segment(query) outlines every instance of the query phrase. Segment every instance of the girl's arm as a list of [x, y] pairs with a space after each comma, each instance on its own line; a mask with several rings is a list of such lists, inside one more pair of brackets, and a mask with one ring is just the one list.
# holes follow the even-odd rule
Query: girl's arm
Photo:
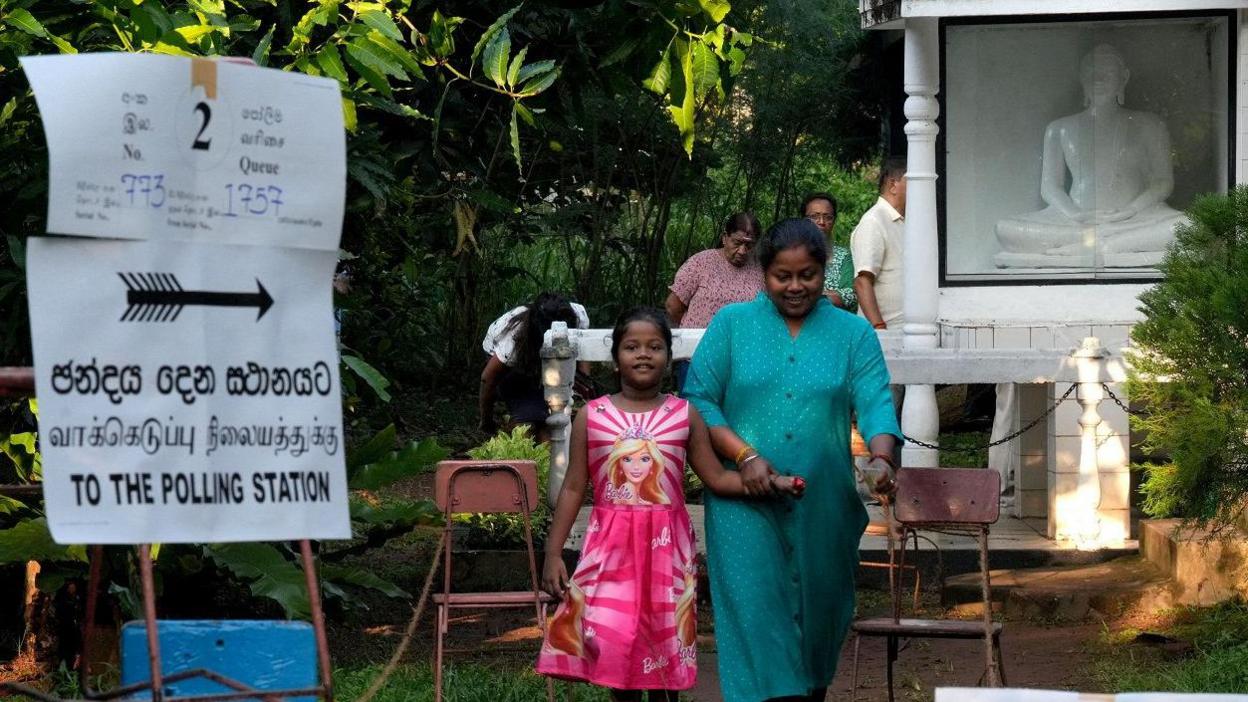
[[569, 578], [562, 556], [563, 548], [583, 501], [588, 480], [587, 461], [587, 412], [581, 410], [572, 423], [569, 452], [569, 463], [559, 495], [546, 541], [542, 583], [543, 589], [555, 597], [562, 597], [568, 586]]
[[[706, 486], [717, 495], [730, 496], [744, 496], [749, 495], [741, 472], [726, 470], [716, 454], [705, 421], [691, 404], [689, 410], [690, 434], [687, 456], [694, 471]], [[805, 484], [801, 478], [772, 475], [771, 484], [776, 491], [800, 497]], [[763, 461], [761, 457], [750, 462]]]
[[491, 353], [481, 376], [479, 395], [479, 428], [487, 433], [494, 433], [497, 429], [493, 413], [497, 385], [507, 366], [495, 355]]

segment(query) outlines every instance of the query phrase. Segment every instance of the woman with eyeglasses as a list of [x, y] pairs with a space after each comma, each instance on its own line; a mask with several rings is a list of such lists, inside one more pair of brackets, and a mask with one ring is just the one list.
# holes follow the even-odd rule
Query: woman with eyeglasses
[[822, 232], [827, 243], [829, 256], [825, 275], [824, 296], [836, 306], [856, 313], [858, 308], [857, 296], [853, 288], [854, 270], [852, 258], [848, 248], [836, 244], [832, 233], [837, 215], [837, 203], [835, 197], [829, 193], [818, 192], [807, 195], [801, 206], [801, 216], [812, 221]]
[[[739, 212], [728, 217], [723, 224], [717, 247], [694, 254], [680, 267], [670, 288], [670, 293], [665, 303], [665, 308], [673, 327], [704, 328], [708, 326], [712, 317], [723, 307], [731, 303], [751, 301], [763, 290], [763, 272], [752, 252], [760, 234], [760, 227], [755, 216], [748, 212]], [[678, 391], [682, 388], [689, 365], [687, 361], [677, 361], [673, 366]]]

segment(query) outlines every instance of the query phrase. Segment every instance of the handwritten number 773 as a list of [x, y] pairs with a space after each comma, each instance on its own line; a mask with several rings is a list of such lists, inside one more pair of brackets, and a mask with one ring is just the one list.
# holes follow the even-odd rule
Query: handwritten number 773
[[163, 184], [163, 174], [142, 175], [126, 173], [121, 176], [121, 182], [125, 193], [128, 197], [130, 206], [136, 205], [157, 208], [162, 207], [166, 199], [166, 190]]

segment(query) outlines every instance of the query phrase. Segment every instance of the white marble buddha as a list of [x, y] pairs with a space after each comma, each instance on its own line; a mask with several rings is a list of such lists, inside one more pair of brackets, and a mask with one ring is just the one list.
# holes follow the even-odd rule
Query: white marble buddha
[[993, 258], [999, 268], [1083, 267], [1098, 264], [1107, 267], [1154, 267], [1160, 262], [1177, 224], [1185, 221], [1183, 214], [1165, 204], [1174, 187], [1169, 135], [1163, 122], [1155, 114], [1123, 108], [1124, 92], [1130, 73], [1120, 53], [1110, 45], [1097, 45], [1080, 63], [1080, 76], [1087, 109], [1051, 122], [1045, 130], [1040, 193], [1046, 208], [1000, 220], [995, 231], [1003, 250]]

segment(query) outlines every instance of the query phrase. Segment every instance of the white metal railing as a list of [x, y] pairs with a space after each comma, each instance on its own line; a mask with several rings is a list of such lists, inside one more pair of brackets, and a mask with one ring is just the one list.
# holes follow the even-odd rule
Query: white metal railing
[[[1078, 385], [1076, 396], [1082, 410], [1078, 419], [1080, 448], [1076, 485], [1057, 500], [1061, 515], [1050, 513], [1048, 519], [1060, 521], [1054, 531], [1058, 539], [1074, 541], [1080, 548], [1097, 548], [1109, 545], [1101, 537], [1100, 518], [1097, 512], [1101, 502], [1101, 478], [1097, 447], [1097, 430], [1102, 421], [1098, 408], [1104, 397], [1104, 383], [1118, 383], [1126, 380], [1126, 358], [1111, 355], [1095, 337], [1087, 337], [1079, 347], [1069, 350], [907, 349], [889, 339], [882, 345], [893, 383], [907, 386], [972, 383], [1069, 383]], [[551, 459], [548, 499], [554, 504], [567, 469], [572, 390], [577, 361], [610, 362], [611, 329], [571, 329], [559, 321], [546, 334], [542, 350], [544, 394], [551, 411], [549, 418]], [[705, 330], [681, 329], [673, 331], [673, 359], [690, 359]], [[923, 416], [916, 418], [925, 426], [938, 426], [935, 403], [920, 405]], [[914, 409], [908, 415], [903, 409], [903, 431], [912, 437], [906, 422], [916, 420]], [[926, 458], [934, 467], [937, 452], [911, 454]], [[906, 465], [925, 465], [910, 460]]]

